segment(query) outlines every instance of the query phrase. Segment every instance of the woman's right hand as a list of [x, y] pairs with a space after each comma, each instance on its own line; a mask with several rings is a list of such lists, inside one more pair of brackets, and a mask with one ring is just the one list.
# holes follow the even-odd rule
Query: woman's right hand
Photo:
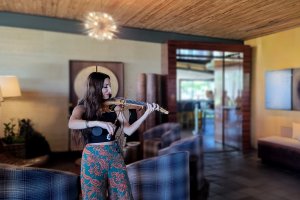
[[112, 124], [114, 123], [108, 122], [102, 122], [100, 127], [107, 130], [110, 135], [114, 135], [115, 129], [116, 129], [116, 125]]

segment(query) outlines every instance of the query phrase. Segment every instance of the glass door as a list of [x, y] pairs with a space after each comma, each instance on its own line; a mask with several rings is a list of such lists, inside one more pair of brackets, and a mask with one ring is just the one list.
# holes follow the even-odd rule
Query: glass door
[[224, 72], [223, 78], [224, 82], [223, 97], [223, 135], [224, 145], [236, 148], [241, 149], [242, 131], [242, 118], [241, 105], [242, 101], [243, 79], [243, 53], [235, 52], [224, 52]]

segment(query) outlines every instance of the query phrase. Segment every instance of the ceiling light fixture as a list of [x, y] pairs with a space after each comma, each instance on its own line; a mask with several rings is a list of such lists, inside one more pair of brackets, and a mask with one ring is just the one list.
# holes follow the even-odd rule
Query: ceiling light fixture
[[[84, 25], [85, 29], [88, 35], [89, 36], [98, 40], [109, 40], [113, 39], [118, 30], [117, 31], [117, 26], [115, 21], [112, 17], [112, 16], [104, 12], [90, 12], [85, 16]], [[102, 6], [102, 1], [101, 3], [101, 8]]]

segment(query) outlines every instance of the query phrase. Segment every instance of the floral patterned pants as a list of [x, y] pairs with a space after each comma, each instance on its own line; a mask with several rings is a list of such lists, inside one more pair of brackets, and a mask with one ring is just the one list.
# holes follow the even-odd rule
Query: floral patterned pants
[[81, 168], [81, 178], [82, 196], [83, 200], [104, 200], [108, 199], [113, 200], [133, 200], [125, 163], [117, 143], [118, 142], [114, 142], [114, 144], [106, 145], [101, 145], [87, 144], [83, 151], [82, 155]]

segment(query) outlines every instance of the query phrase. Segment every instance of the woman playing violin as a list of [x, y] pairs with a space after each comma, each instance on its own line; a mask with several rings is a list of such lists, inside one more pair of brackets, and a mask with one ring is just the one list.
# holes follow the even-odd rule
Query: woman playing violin
[[126, 200], [133, 199], [125, 164], [118, 144], [115, 139], [116, 130], [121, 127], [125, 134], [130, 135], [136, 131], [143, 122], [154, 110], [158, 110], [159, 106], [155, 103], [151, 104], [147, 103], [147, 108], [144, 114], [130, 126], [122, 111], [122, 107], [118, 106], [114, 108], [115, 112], [103, 112], [102, 108], [105, 101], [111, 97], [111, 88], [110, 77], [104, 73], [94, 72], [88, 76], [86, 93], [83, 98], [74, 109], [68, 123], [70, 129], [80, 129], [84, 130], [84, 136], [86, 144], [82, 154], [81, 169], [81, 179], [82, 197], [84, 200], [93, 199], [107, 199], [107, 195], [111, 199], [122, 199]]

